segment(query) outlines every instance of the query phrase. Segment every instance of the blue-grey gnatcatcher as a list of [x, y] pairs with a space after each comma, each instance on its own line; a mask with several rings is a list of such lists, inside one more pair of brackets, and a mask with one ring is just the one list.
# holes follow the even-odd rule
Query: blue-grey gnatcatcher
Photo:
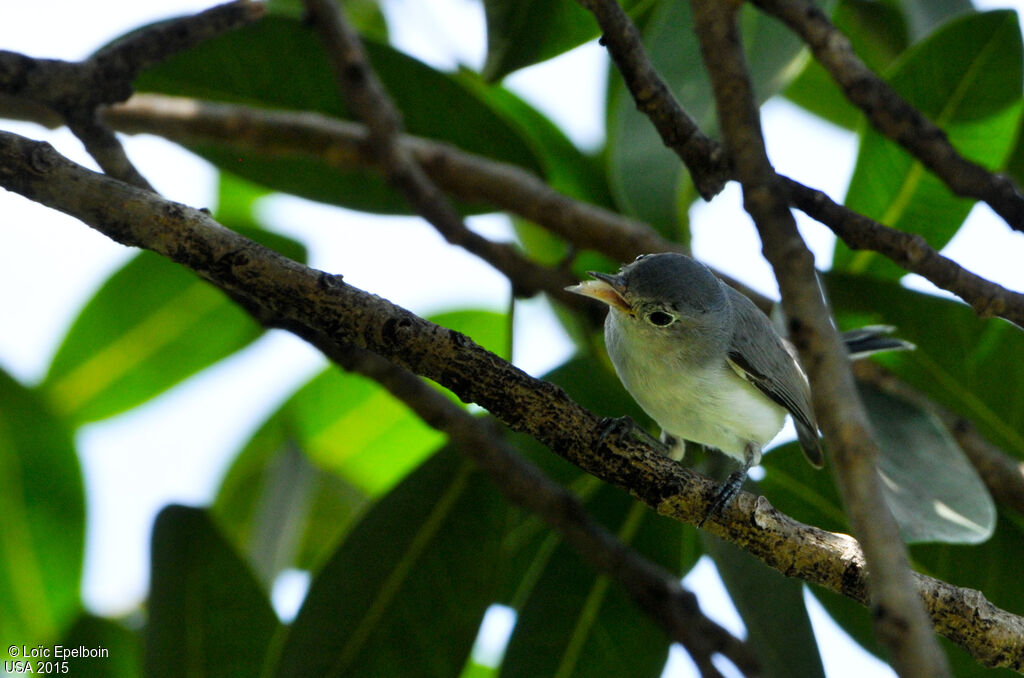
[[[808, 383], [792, 351], [777, 333], [770, 319], [743, 295], [723, 283], [704, 265], [679, 253], [642, 255], [615, 275], [591, 272], [594, 279], [566, 289], [604, 302], [610, 309], [604, 324], [606, 347], [617, 374], [628, 392], [667, 435], [712, 447], [741, 461], [742, 469], [731, 475], [722, 488], [708, 516], [721, 511], [738, 490], [750, 467], [759, 464], [763, 447], [781, 431], [787, 413], [793, 417], [798, 439], [809, 462], [819, 468], [824, 464]], [[853, 332], [846, 338], [852, 350], [906, 347], [900, 340], [874, 339], [891, 328], [873, 327]]]

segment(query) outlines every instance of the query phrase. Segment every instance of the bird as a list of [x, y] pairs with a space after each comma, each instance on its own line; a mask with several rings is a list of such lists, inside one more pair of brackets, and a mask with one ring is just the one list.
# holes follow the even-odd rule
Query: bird
[[[781, 431], [787, 415], [792, 417], [801, 448], [812, 467], [822, 468], [824, 460], [808, 382], [791, 345], [777, 333], [772, 321], [745, 296], [719, 280], [707, 266], [681, 253], [642, 254], [615, 274], [588, 272], [592, 279], [565, 289], [603, 302], [609, 309], [604, 325], [605, 344], [616, 373], [629, 394], [662, 429], [662, 441], [685, 440], [713, 448], [737, 460], [742, 466], [724, 482], [704, 520], [721, 512], [735, 496], [751, 468], [761, 462], [763, 448]], [[857, 355], [912, 346], [902, 340], [883, 337], [893, 329], [887, 326], [871, 326], [852, 331], [846, 341]]]

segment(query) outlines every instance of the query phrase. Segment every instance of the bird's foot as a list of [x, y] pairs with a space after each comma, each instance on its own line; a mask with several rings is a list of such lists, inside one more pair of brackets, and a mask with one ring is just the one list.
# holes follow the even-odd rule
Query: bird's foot
[[729, 475], [725, 482], [722, 483], [710, 508], [703, 518], [700, 521], [697, 526], [702, 528], [708, 519], [720, 515], [726, 509], [731, 501], [738, 493], [743, 483], [747, 476], [747, 468], [733, 472]]
[[601, 420], [602, 429], [597, 442], [597, 447], [601, 447], [610, 435], [626, 436], [630, 435], [654, 448], [663, 454], [668, 454], [669, 448], [661, 441], [653, 437], [647, 430], [640, 426], [628, 415], [616, 418], [606, 417]]
[[710, 509], [696, 526], [702, 527], [708, 519], [720, 515], [726, 508], [739, 491], [748, 474], [751, 467], [759, 463], [761, 459], [761, 447], [750, 441], [746, 446], [744, 453], [744, 463], [740, 470], [732, 472], [721, 486]]

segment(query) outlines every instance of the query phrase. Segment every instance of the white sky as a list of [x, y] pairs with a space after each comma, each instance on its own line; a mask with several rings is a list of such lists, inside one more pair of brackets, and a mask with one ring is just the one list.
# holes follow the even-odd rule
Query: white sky
[[[81, 429], [77, 441], [88, 487], [89, 521], [84, 597], [90, 608], [105, 615], [130, 609], [146, 595], [148, 543], [152, 521], [159, 508], [169, 502], [208, 503], [231, 456], [265, 417], [324, 364], [318, 354], [286, 333], [272, 332], [251, 347], [134, 411]], [[263, 215], [274, 228], [310, 245], [312, 266], [344, 273], [346, 280], [422, 314], [455, 307], [505, 308], [508, 284], [484, 264], [445, 243], [428, 227], [415, 220], [370, 217], [286, 197], [267, 201]], [[0, 283], [7, 292], [0, 295], [0, 366], [28, 384], [40, 380], [60, 340], [81, 306], [132, 253], [76, 221], [4, 192], [0, 196]], [[152, 20], [203, 9], [215, 3], [192, 0], [98, 0], [89, 4], [70, 0], [37, 0], [20, 4], [0, 22], [0, 48], [42, 57], [79, 59], [113, 36]], [[549, 63], [510, 77], [507, 83], [554, 119], [578, 145], [598, 146], [603, 132], [603, 50], [593, 43]], [[855, 137], [804, 115], [785, 102], [772, 102], [764, 110], [768, 146], [777, 169], [841, 199], [853, 168]], [[396, 44], [436, 66], [481, 65], [485, 48], [481, 3], [473, 0], [387, 0], [385, 7]], [[714, 201], [694, 210], [695, 252], [703, 260], [772, 295], [776, 289], [749, 220], [742, 212], [737, 188], [731, 187]], [[1024, 289], [1024, 241], [980, 206], [945, 252], [976, 271], [1015, 289]], [[203, 162], [171, 144], [149, 137], [127, 138], [127, 151], [145, 176], [167, 197], [196, 206], [210, 205], [214, 195], [214, 172]], [[532, 302], [517, 310], [516, 362], [536, 375], [561, 362], [571, 350], [543, 302]], [[815, 627], [827, 636], [826, 668], [831, 676], [890, 676], [893, 672], [843, 639], [841, 632], [821, 631], [831, 622], [816, 613]], [[738, 633], [743, 628], [706, 561], [687, 580], [710, 614]], [[0, 128], [48, 141], [77, 161], [94, 166], [68, 133], [0, 120]], [[822, 266], [828, 266], [833, 239], [826, 229], [801, 217], [801, 228]], [[474, 218], [473, 226], [491, 236], [512, 237], [503, 217]], [[697, 675], [681, 652], [675, 652], [667, 676]], [[1016, 3], [978, 2], [991, 7], [1020, 6]], [[32, 297], [23, 294], [25, 280], [32, 280]], [[494, 614], [494, 629], [509, 622]]]

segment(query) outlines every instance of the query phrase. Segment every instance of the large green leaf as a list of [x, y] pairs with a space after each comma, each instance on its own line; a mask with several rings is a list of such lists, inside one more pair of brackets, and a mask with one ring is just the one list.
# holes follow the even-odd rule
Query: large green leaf
[[[489, 80], [498, 80], [515, 70], [549, 59], [598, 36], [599, 28], [593, 16], [573, 0], [484, 0], [487, 25], [488, 49], [482, 76]], [[625, 10], [633, 13], [652, 4], [654, 0], [624, 0], [621, 4]]]
[[901, 0], [901, 4], [906, 15], [911, 39], [916, 41], [926, 37], [937, 27], [956, 16], [975, 11], [971, 0]]
[[[135, 84], [139, 90], [254, 105], [259, 107], [311, 111], [338, 117], [349, 117], [325, 52], [313, 30], [297, 18], [270, 15], [259, 22], [205, 42], [142, 74]], [[486, 103], [455, 79], [368, 37], [364, 43], [370, 59], [402, 114], [409, 133], [448, 142], [462, 149], [540, 173], [541, 167], [515, 127], [505, 123]], [[227, 145], [196, 145], [192, 149], [229, 171], [272, 188], [316, 200], [367, 211], [408, 214], [404, 199], [390, 189], [376, 173], [362, 168], [336, 166], [321, 160], [238, 151]]]
[[[594, 572], [571, 547], [552, 541], [549, 548], [538, 551], [533, 567], [537, 575], [519, 611], [517, 621], [503, 660], [501, 674], [505, 678], [524, 676], [660, 676], [667, 656], [669, 641], [648, 615], [640, 611], [617, 582]], [[602, 484], [586, 504], [591, 515], [613, 529], [626, 543], [639, 542], [637, 546], [647, 557], [678, 571], [680, 555], [680, 526], [658, 516], [617, 489]]]
[[46, 644], [54, 640], [78, 612], [84, 544], [85, 502], [79, 465], [67, 424], [52, 413], [38, 395], [24, 387], [0, 370], [0, 637], [4, 638], [5, 657], [12, 658], [5, 651], [10, 646]]
[[760, 661], [761, 674], [767, 678], [787, 678], [798, 675], [804, 678], [824, 677], [824, 670], [816, 641], [803, 598], [803, 585], [800, 580], [786, 577], [736, 546], [705, 533], [703, 541], [747, 630], [747, 641]]
[[[695, 196], [679, 157], [666, 147], [646, 116], [640, 113], [621, 79], [614, 72], [609, 85], [608, 108], [608, 177], [612, 192], [620, 211], [650, 224], [667, 237], [678, 240], [685, 223], [685, 213]], [[643, 30], [643, 40], [652, 63], [684, 108], [706, 133], [716, 127], [712, 91], [701, 57], [688, 2], [662, 2], [654, 9]], [[758, 100], [763, 101], [783, 87], [803, 44], [781, 24], [747, 4], [742, 9], [742, 29], [748, 61]]]
[[319, 468], [336, 474], [361, 492], [372, 496], [384, 493], [443, 443], [444, 436], [426, 425], [400, 401], [369, 379], [328, 368], [298, 391], [286, 405], [297, 443], [306, 456]]
[[222, 482], [212, 509], [217, 521], [240, 550], [245, 553], [261, 581], [268, 588], [281, 571], [290, 568], [311, 570], [323, 560], [367, 502], [367, 497], [340, 477], [311, 463], [300, 447], [287, 407], [271, 416], [236, 457]]
[[936, 416], [903, 399], [867, 385], [861, 385], [859, 391], [869, 415], [880, 451], [878, 470], [888, 505], [900, 527], [903, 538], [908, 542], [980, 543], [989, 538], [995, 528], [996, 514], [994, 503], [974, 468]]
[[[950, 141], [964, 156], [994, 169], [1003, 166], [1015, 142], [1021, 112], [1022, 52], [1020, 29], [1016, 14], [1009, 10], [968, 15], [950, 22], [924, 42], [908, 51], [896, 64], [888, 80], [895, 90], [946, 131]], [[923, 235], [934, 248], [941, 248], [952, 238], [972, 207], [972, 201], [954, 196], [944, 184], [899, 146], [871, 128], [864, 131], [854, 174], [846, 198], [847, 207], [898, 229]], [[853, 252], [837, 241], [833, 266], [837, 270], [867, 272], [880, 277], [900, 277], [904, 272], [882, 256], [868, 251]]]
[[203, 510], [173, 505], [161, 511], [154, 525], [151, 559], [152, 567], [146, 632], [145, 673], [148, 678], [164, 676], [197, 677], [212, 675], [256, 676], [260, 674], [269, 643], [278, 626], [277, 618], [255, 577]]
[[[328, 369], [301, 389], [286, 405], [298, 444], [305, 454], [319, 467], [337, 474], [362, 492], [372, 495], [384, 493], [443, 443], [444, 435], [430, 427], [391, 394], [368, 379]], [[433, 316], [432, 320], [470, 336], [481, 345], [506, 357], [509, 352], [507, 316], [486, 311], [460, 311]]]
[[[57, 410], [79, 423], [105, 418], [136, 406], [250, 343], [261, 334], [261, 327], [223, 293], [196, 277], [192, 272], [156, 254], [143, 251], [110, 277], [82, 310], [56, 353], [42, 388]], [[263, 231], [243, 230], [245, 234], [293, 259], [304, 260], [304, 248], [292, 240]]]
[[301, 610], [283, 640], [274, 675], [283, 678], [289, 676], [458, 676], [465, 664], [483, 614], [493, 599], [505, 508], [495, 489], [455, 450], [447, 448], [423, 464], [367, 513], [315, 577]]
[[990, 441], [1017, 458], [1024, 459], [1024, 363], [1019, 359], [1024, 353], [1024, 337], [1018, 328], [1000, 319], [981, 320], [964, 304], [907, 289], [894, 282], [842, 274], [826, 274], [825, 279], [830, 298], [843, 328], [875, 323], [896, 325], [899, 334], [917, 346], [915, 351], [880, 354], [874, 358], [915, 387], [948, 408], [972, 421]]
[[[406, 406], [372, 381], [330, 367], [309, 381], [272, 414], [240, 452], [222, 482], [213, 511], [239, 548], [246, 552], [262, 580], [269, 583], [283, 568], [313, 569], [333, 547], [373, 496], [384, 494], [442, 444], [444, 436], [424, 423]], [[472, 336], [479, 343], [502, 356], [509, 356], [508, 316], [484, 311], [455, 311], [432, 316], [434, 321]]]
[[[878, 465], [884, 496], [906, 542], [979, 543], [989, 538], [995, 526], [996, 514], [992, 500], [973, 467], [934, 414], [912, 403], [861, 383], [859, 389], [870, 419], [880, 453]], [[800, 462], [797, 445], [792, 443], [772, 451], [765, 461], [766, 475], [759, 488], [779, 509], [803, 521], [834, 531], [850, 530], [843, 514], [839, 497], [830, 474], [816, 471]]]

